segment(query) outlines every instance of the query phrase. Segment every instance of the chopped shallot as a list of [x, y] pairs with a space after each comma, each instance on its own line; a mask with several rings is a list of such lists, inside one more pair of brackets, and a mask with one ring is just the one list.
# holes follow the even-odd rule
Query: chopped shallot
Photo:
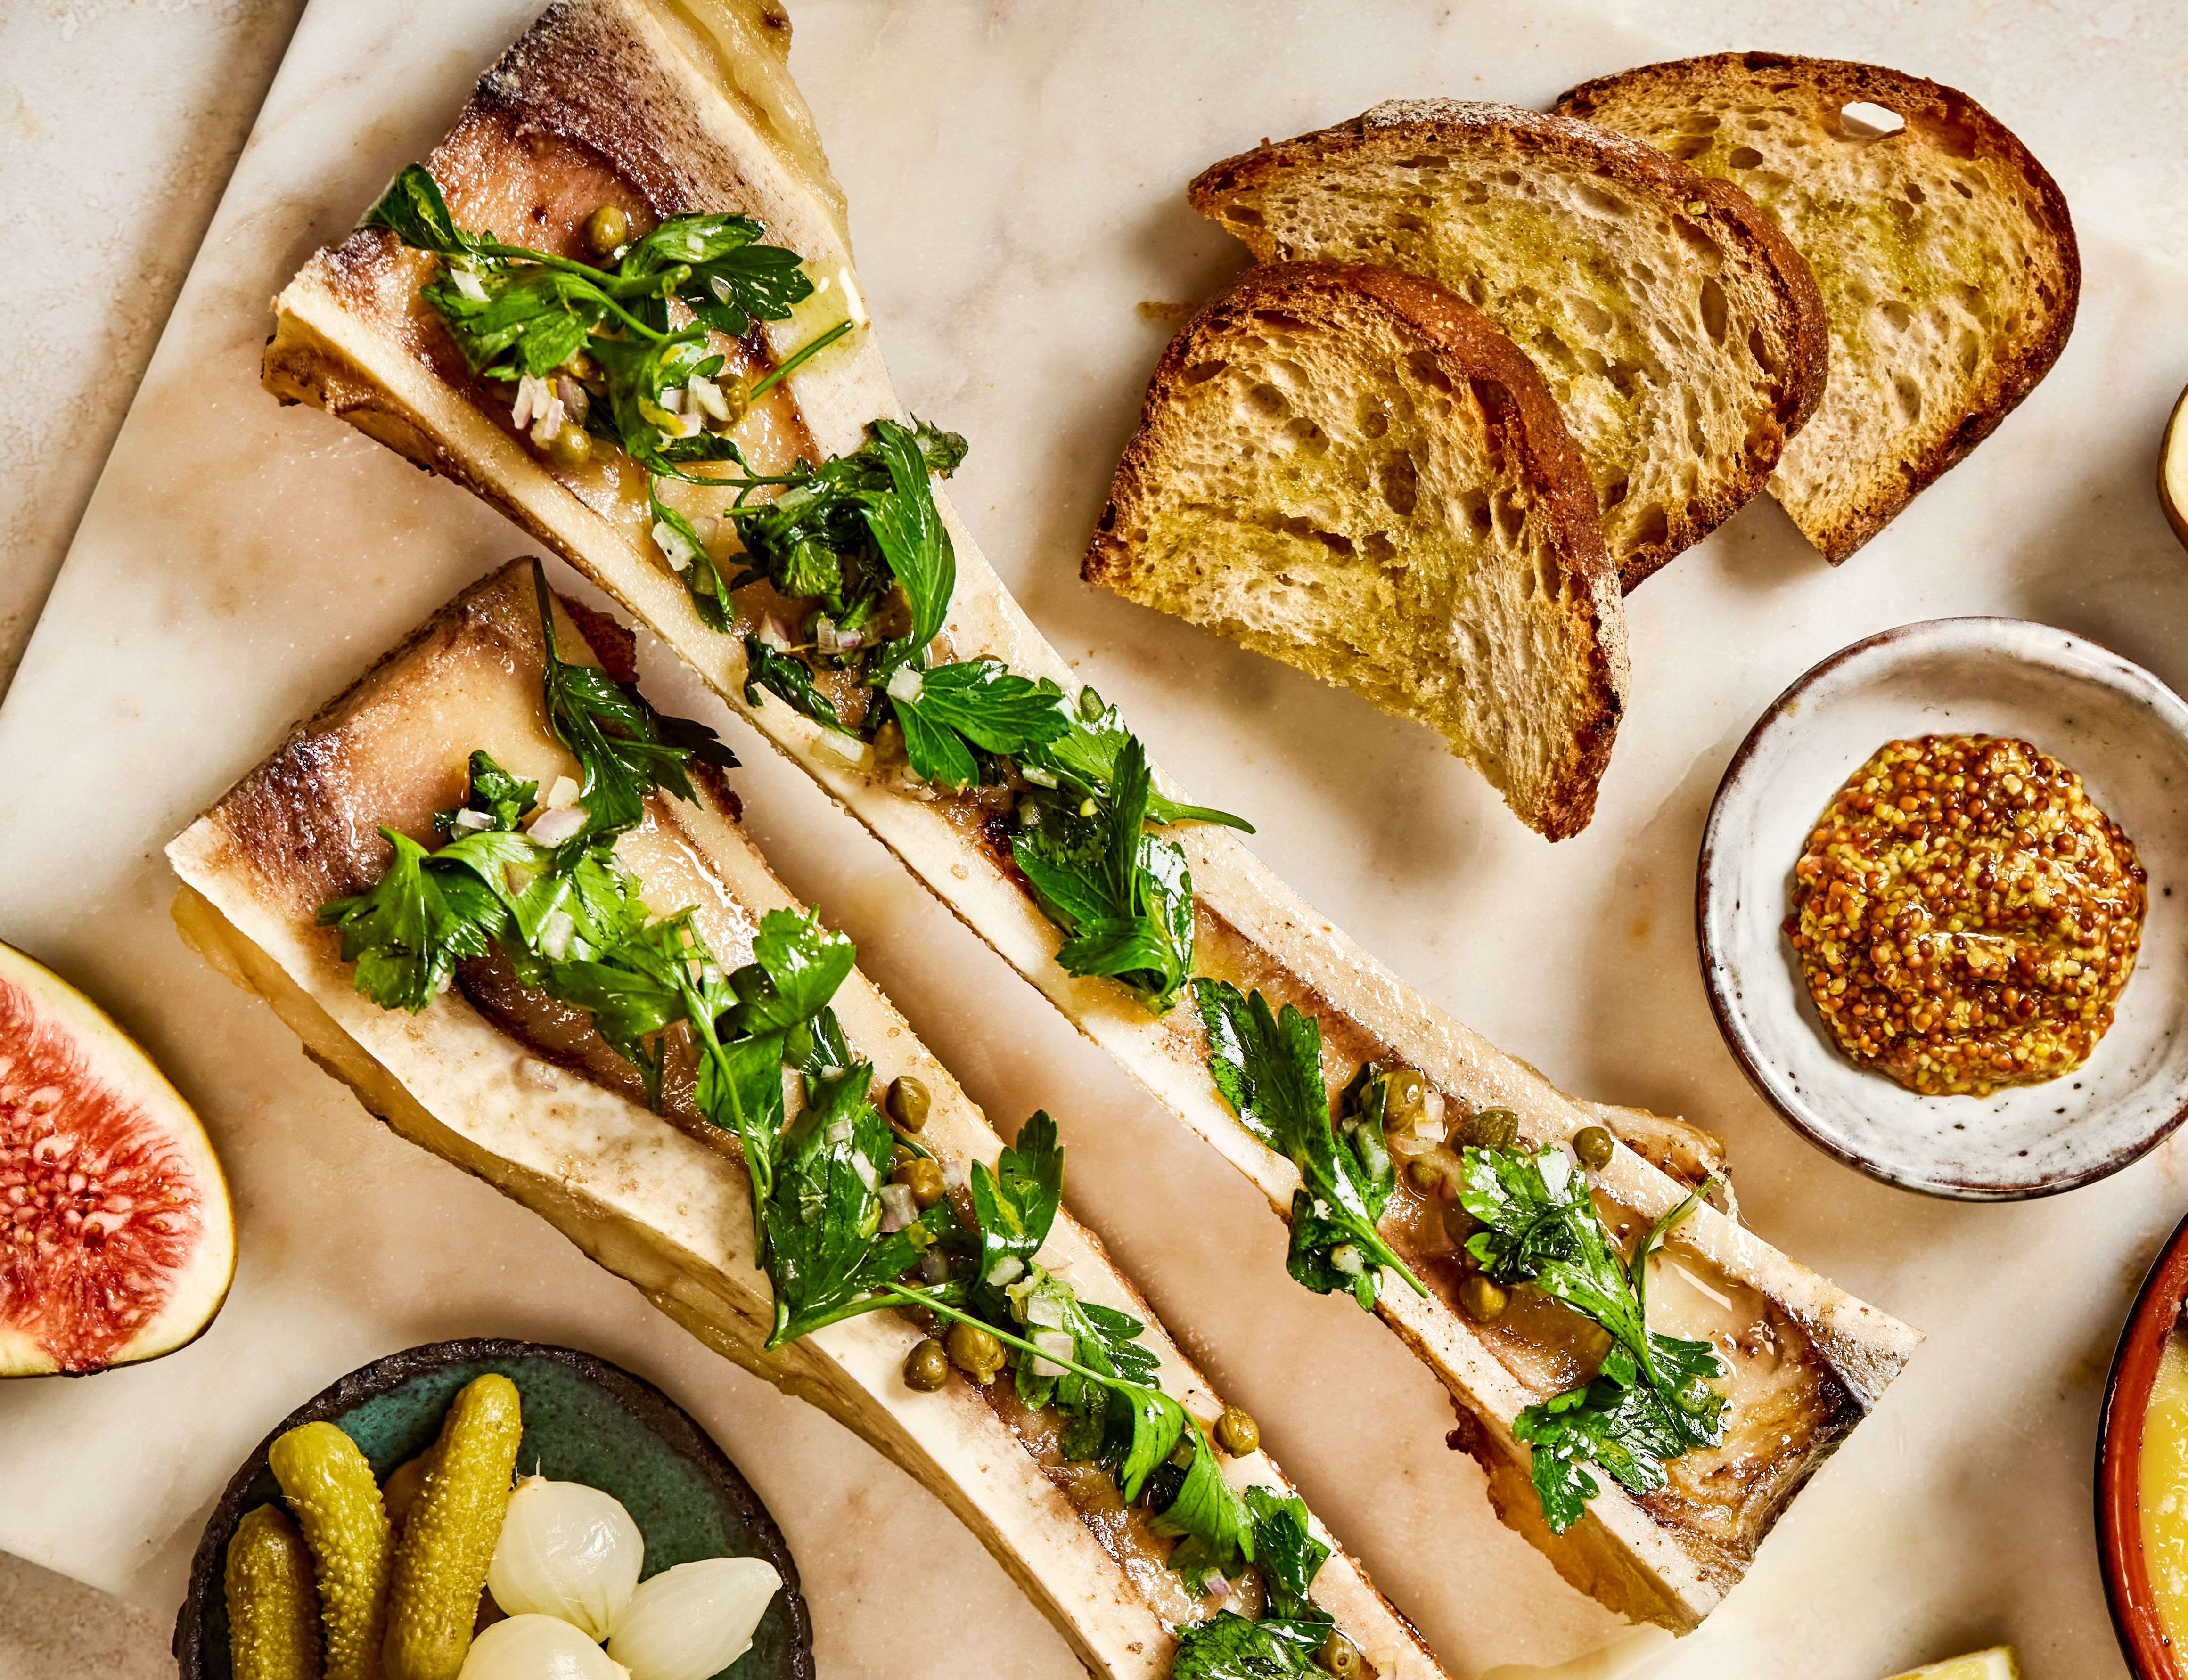
[[542, 803], [550, 809], [574, 805], [580, 797], [582, 791], [580, 785], [568, 775], [558, 775], [550, 786]]
[[526, 374], [518, 380], [516, 395], [511, 409], [511, 423], [521, 430], [544, 419], [551, 410], [559, 409], [560, 401], [551, 383], [543, 377]]
[[1020, 1277], [1025, 1270], [1023, 1260], [1013, 1255], [1007, 1255], [995, 1264], [987, 1275], [986, 1281], [990, 1287], [1003, 1288]]
[[584, 830], [589, 815], [583, 805], [558, 806], [544, 811], [533, 822], [529, 831], [530, 837], [541, 845], [554, 847], [575, 837]]
[[476, 832], [486, 830], [493, 827], [494, 819], [489, 813], [468, 809], [457, 810], [453, 820], [454, 826], [468, 831]]
[[1059, 1377], [1066, 1374], [1066, 1367], [1053, 1361], [1072, 1359], [1075, 1353], [1075, 1340], [1068, 1331], [1040, 1331], [1031, 1338], [1033, 1344], [1046, 1357], [1037, 1357], [1032, 1362], [1032, 1374], [1037, 1378]]
[[541, 951], [552, 961], [561, 961], [567, 958], [576, 930], [574, 920], [567, 911], [556, 910], [550, 913], [541, 924], [539, 938]]
[[918, 1217], [916, 1202], [909, 1186], [893, 1182], [880, 1187], [879, 1196], [884, 1210], [879, 1228], [885, 1233], [898, 1232], [916, 1222]]
[[688, 386], [694, 403], [705, 415], [719, 424], [726, 426], [732, 419], [731, 406], [712, 379], [701, 375], [691, 378]]
[[657, 521], [652, 527], [651, 534], [654, 541], [674, 570], [680, 573], [688, 568], [698, 556], [691, 541], [672, 524], [664, 520]]
[[829, 729], [824, 725], [817, 727], [813, 743], [815, 749], [827, 753], [850, 768], [862, 771], [871, 769], [873, 758], [872, 749], [868, 744], [853, 736]]
[[857, 630], [842, 631], [825, 615], [817, 615], [815, 623], [815, 643], [819, 651], [826, 654], [850, 651], [862, 646], [865, 639], [862, 632]]

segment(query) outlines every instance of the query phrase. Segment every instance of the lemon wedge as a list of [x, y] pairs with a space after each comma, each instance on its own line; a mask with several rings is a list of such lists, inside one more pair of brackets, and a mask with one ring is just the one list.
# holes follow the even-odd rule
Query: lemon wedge
[[2178, 538], [2188, 545], [2188, 392], [2185, 392], [2170, 415], [2162, 442], [2158, 477], [2161, 503]]
[[2022, 1680], [2022, 1671], [2013, 1647], [2001, 1646], [1936, 1663], [1894, 1677], [1892, 1680]]

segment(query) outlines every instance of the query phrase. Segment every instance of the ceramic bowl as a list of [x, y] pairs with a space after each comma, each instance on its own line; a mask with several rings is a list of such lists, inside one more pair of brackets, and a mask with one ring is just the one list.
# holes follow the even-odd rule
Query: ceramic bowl
[[201, 1536], [173, 1640], [181, 1680], [231, 1680], [223, 1576], [227, 1546], [245, 1512], [280, 1497], [267, 1456], [277, 1435], [305, 1422], [332, 1421], [351, 1436], [381, 1479], [436, 1440], [447, 1405], [462, 1386], [488, 1371], [506, 1374], [520, 1390], [524, 1429], [517, 1461], [521, 1471], [589, 1484], [622, 1501], [646, 1538], [645, 1575], [686, 1561], [732, 1554], [766, 1558], [786, 1583], [763, 1617], [750, 1649], [714, 1680], [813, 1680], [810, 1620], [791, 1553], [765, 1507], [718, 1446], [662, 1391], [622, 1368], [578, 1350], [518, 1341], [470, 1339], [420, 1346], [382, 1358], [341, 1378], [281, 1422], [236, 1472]]
[[[2106, 1176], [2146, 1152], [2188, 1116], [2188, 1034], [2179, 1031], [2188, 987], [2188, 896], [2175, 897], [2174, 883], [2188, 882], [2188, 705], [2151, 674], [2094, 642], [2052, 627], [2011, 618], [1965, 617], [1926, 621], [1885, 631], [1840, 651], [1804, 674], [1762, 713], [1733, 758], [1710, 811], [1697, 871], [1698, 937], [1704, 978], [1721, 1033], [1756, 1088], [1802, 1136], [1839, 1159], [1881, 1180], [1931, 1194], [1970, 1200], [2016, 1199], [2060, 1192]], [[1981, 1097], [1919, 1097], [1885, 1075], [1855, 1066], [1833, 1044], [1802, 984], [1797, 956], [1781, 929], [1790, 905], [1791, 873], [1812, 826], [1848, 775], [1889, 741], [1931, 734], [1993, 734], [2025, 738], [2080, 775], [2092, 798], [2124, 828], [2147, 872], [2149, 910], [2136, 968], [2121, 993], [2115, 1023], [2084, 1066], [2060, 1080]]]
[[2174, 1656], [2152, 1602], [2140, 1528], [2140, 1484], [2146, 1414], [2166, 1339], [2180, 1321], [2188, 1289], [2188, 1219], [2174, 1232], [2146, 1278], [2123, 1332], [2108, 1380], [2099, 1429], [2095, 1489], [2095, 1514], [2100, 1557], [2112, 1618], [2124, 1655], [2139, 1680], [2185, 1680], [2188, 1667]]

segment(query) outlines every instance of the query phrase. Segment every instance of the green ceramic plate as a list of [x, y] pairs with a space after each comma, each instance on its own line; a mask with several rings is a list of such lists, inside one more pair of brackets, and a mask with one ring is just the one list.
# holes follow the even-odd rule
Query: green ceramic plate
[[686, 1561], [725, 1555], [760, 1556], [773, 1564], [786, 1584], [759, 1624], [751, 1649], [716, 1680], [812, 1680], [811, 1626], [792, 1559], [772, 1517], [729, 1459], [691, 1418], [657, 1389], [612, 1364], [574, 1350], [518, 1341], [468, 1339], [425, 1345], [386, 1356], [341, 1378], [281, 1423], [237, 1472], [208, 1523], [195, 1555], [189, 1593], [178, 1613], [173, 1645], [182, 1680], [231, 1680], [223, 1579], [225, 1550], [243, 1514], [280, 1497], [267, 1461], [271, 1441], [286, 1429], [310, 1421], [332, 1421], [351, 1436], [381, 1478], [431, 1444], [453, 1395], [476, 1376], [498, 1371], [518, 1386], [525, 1426], [517, 1462], [519, 1472], [589, 1484], [621, 1499], [646, 1538], [645, 1576]]

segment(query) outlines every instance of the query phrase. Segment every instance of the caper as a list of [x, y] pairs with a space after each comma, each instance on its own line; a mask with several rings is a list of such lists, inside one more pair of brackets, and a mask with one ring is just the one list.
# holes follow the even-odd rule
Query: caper
[[1458, 1130], [1461, 1132], [1463, 1142], [1472, 1147], [1508, 1148], [1514, 1147], [1518, 1136], [1517, 1116], [1508, 1109], [1491, 1108], [1482, 1110], [1469, 1117]]
[[1501, 1316], [1506, 1309], [1508, 1299], [1504, 1288], [1484, 1273], [1472, 1271], [1463, 1281], [1458, 1290], [1460, 1304], [1468, 1316], [1478, 1322], [1488, 1323]]
[[916, 1151], [905, 1142], [898, 1142], [892, 1146], [891, 1170], [902, 1166], [911, 1160], [921, 1159]]
[[950, 1360], [942, 1342], [931, 1337], [923, 1339], [916, 1344], [905, 1358], [903, 1367], [904, 1379], [909, 1388], [919, 1392], [932, 1392], [940, 1390], [947, 1382]]
[[913, 1075], [903, 1075], [892, 1080], [888, 1089], [885, 1104], [888, 1117], [905, 1131], [917, 1132], [922, 1130], [927, 1121], [930, 1106], [930, 1096], [922, 1081]]
[[559, 427], [548, 446], [548, 455], [554, 466], [569, 471], [583, 468], [589, 460], [593, 453], [590, 436], [583, 427], [566, 422]]
[[1216, 1441], [1224, 1452], [1233, 1457], [1243, 1457], [1257, 1451], [1260, 1444], [1258, 1425], [1249, 1414], [1237, 1407], [1227, 1407], [1218, 1418], [1215, 1430]]
[[572, 354], [563, 365], [563, 369], [572, 379], [582, 384], [597, 379], [599, 375], [598, 365], [587, 351], [580, 350]]
[[1443, 1209], [1442, 1221], [1444, 1231], [1454, 1247], [1464, 1251], [1469, 1238], [1483, 1227], [1479, 1221], [1470, 1213], [1461, 1201], [1453, 1200]]
[[1345, 1634], [1333, 1628], [1315, 1654], [1314, 1661], [1336, 1680], [1356, 1680], [1362, 1672], [1362, 1660], [1357, 1647]]
[[1446, 1178], [1445, 1168], [1433, 1157], [1422, 1157], [1408, 1164], [1407, 1176], [1413, 1187], [1425, 1194], [1435, 1194], [1440, 1190]]
[[627, 242], [629, 235], [629, 221], [625, 211], [613, 205], [605, 205], [595, 210], [584, 226], [586, 242], [595, 255], [605, 257], [612, 254]]
[[941, 1169], [933, 1160], [916, 1157], [896, 1167], [891, 1175], [894, 1181], [910, 1187], [914, 1201], [922, 1209], [931, 1208], [940, 1201], [945, 1192], [945, 1181]]
[[1572, 1137], [1572, 1146], [1581, 1164], [1589, 1170], [1600, 1170], [1608, 1164], [1614, 1154], [1615, 1142], [1610, 1132], [1602, 1126], [1592, 1125], [1580, 1129]]
[[1415, 1068], [1401, 1067], [1385, 1076], [1384, 1098], [1384, 1116], [1386, 1127], [1409, 1126], [1422, 1116], [1425, 1105], [1427, 1085], [1422, 1074]]
[[981, 1327], [961, 1321], [952, 1325], [946, 1338], [946, 1352], [950, 1362], [983, 1385], [993, 1380], [1003, 1366], [1003, 1349], [995, 1337]]

